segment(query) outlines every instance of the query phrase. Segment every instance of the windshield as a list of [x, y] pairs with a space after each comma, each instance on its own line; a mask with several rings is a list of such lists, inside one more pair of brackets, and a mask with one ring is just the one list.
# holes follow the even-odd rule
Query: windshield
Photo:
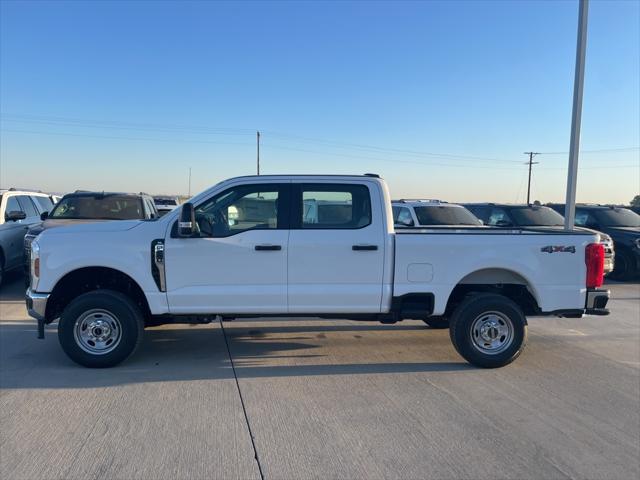
[[421, 225], [483, 225], [480, 221], [464, 207], [454, 206], [431, 206], [429, 207], [415, 207], [414, 209], [420, 226]]
[[514, 208], [509, 211], [516, 225], [521, 226], [560, 226], [564, 225], [564, 217], [555, 211], [548, 207], [524, 207], [520, 208]]
[[113, 195], [108, 194], [104, 195], [89, 196], [87, 195], [65, 197], [54, 207], [48, 218], [67, 219], [93, 219], [116, 220], [145, 219], [142, 203], [139, 198], [133, 196]]
[[625, 208], [612, 208], [610, 209], [602, 209], [594, 210], [593, 212], [599, 223], [605, 226], [614, 227], [640, 227], [640, 216], [632, 211]]

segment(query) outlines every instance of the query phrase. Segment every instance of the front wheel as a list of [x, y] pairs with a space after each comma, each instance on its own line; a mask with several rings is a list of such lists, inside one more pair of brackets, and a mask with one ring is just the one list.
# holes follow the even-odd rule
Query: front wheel
[[142, 338], [144, 322], [139, 309], [130, 299], [121, 293], [109, 290], [97, 290], [79, 296], [66, 307], [60, 318], [58, 329], [59, 342], [67, 355], [78, 364], [92, 368], [103, 368], [115, 366], [130, 356], [138, 346]]
[[450, 336], [453, 344], [460, 355], [473, 365], [484, 368], [495, 368], [504, 366], [515, 360], [523, 351], [526, 343], [527, 331], [526, 319], [521, 309], [515, 302], [501, 295], [484, 293], [469, 297], [456, 308], [450, 320]]
[[629, 280], [634, 276], [634, 271], [633, 266], [635, 262], [631, 254], [626, 251], [621, 249], [621, 250], [615, 252], [614, 269], [609, 276], [614, 279], [622, 281]]

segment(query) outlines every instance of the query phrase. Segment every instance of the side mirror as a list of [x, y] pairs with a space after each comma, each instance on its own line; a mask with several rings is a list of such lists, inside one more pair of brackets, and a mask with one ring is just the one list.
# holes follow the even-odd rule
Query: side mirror
[[47, 219], [49, 215], [49, 212], [47, 211], [45, 211], [41, 213], [40, 218], [43, 221]]
[[182, 209], [180, 215], [177, 232], [179, 237], [183, 237], [185, 238], [193, 236], [196, 229], [195, 211], [192, 203], [189, 202], [182, 205]]
[[26, 218], [26, 213], [23, 211], [10, 211], [5, 214], [5, 219], [8, 221], [15, 221], [22, 220]]

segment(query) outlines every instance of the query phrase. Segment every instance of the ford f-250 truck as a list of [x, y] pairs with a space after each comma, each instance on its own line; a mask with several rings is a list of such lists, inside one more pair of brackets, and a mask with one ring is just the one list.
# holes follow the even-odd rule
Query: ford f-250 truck
[[[31, 283], [26, 299], [29, 314], [38, 320], [38, 335], [44, 336], [44, 325], [58, 319], [59, 343], [71, 359], [87, 367], [111, 367], [129, 357], [140, 342], [144, 327], [168, 323], [205, 323], [220, 317], [311, 316], [315, 317], [370, 320], [393, 323], [403, 319], [419, 319], [436, 326], [448, 325], [453, 346], [468, 362], [481, 367], [501, 367], [518, 357], [526, 344], [527, 316], [544, 315], [579, 317], [586, 313], [605, 315], [609, 292], [600, 288], [603, 280], [603, 249], [593, 234], [582, 232], [490, 229], [430, 228], [395, 232], [390, 198], [386, 183], [376, 175], [356, 176], [246, 176], [223, 181], [159, 219], [93, 223], [46, 230], [33, 241], [31, 251]], [[305, 211], [314, 204], [313, 216]]]

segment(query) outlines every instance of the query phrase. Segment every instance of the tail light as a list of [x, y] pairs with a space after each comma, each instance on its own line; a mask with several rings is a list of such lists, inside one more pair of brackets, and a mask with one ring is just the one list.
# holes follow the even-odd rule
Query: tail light
[[585, 251], [586, 275], [586, 288], [597, 288], [602, 286], [604, 277], [604, 246], [598, 242], [593, 244], [588, 244]]

